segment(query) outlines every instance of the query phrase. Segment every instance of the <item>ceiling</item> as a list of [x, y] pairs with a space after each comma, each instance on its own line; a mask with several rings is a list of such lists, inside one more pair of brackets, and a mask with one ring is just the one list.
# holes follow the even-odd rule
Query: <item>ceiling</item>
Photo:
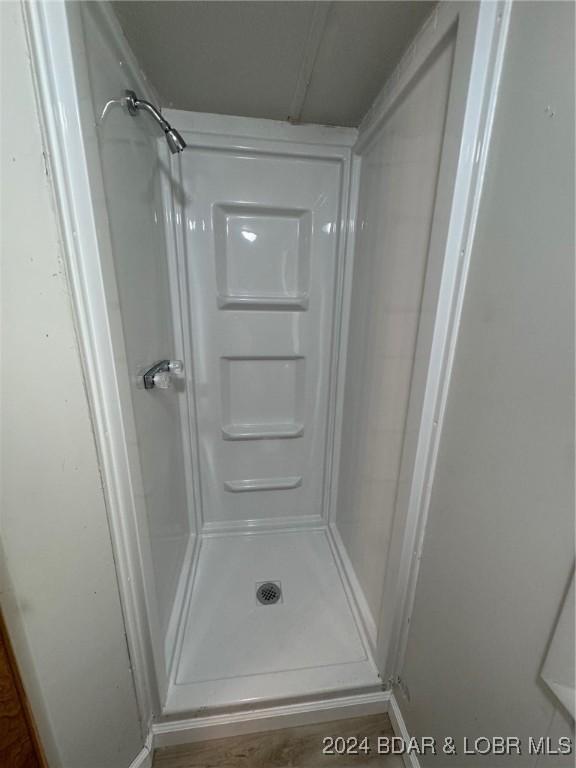
[[163, 106], [195, 111], [346, 126], [358, 125], [425, 17], [430, 13], [435, 3], [409, 0], [372, 2], [288, 2], [130, 0], [112, 3], [129, 42], [143, 69], [160, 94]]

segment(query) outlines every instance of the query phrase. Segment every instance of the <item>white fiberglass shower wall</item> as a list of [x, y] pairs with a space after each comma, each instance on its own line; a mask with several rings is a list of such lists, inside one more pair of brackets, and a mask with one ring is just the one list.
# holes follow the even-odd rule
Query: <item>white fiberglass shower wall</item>
[[166, 648], [173, 644], [171, 622], [187, 551], [193, 546], [195, 528], [186, 485], [185, 463], [187, 434], [181, 430], [180, 401], [186, 395], [173, 389], [169, 398], [161, 391], [147, 391], [142, 387], [141, 372], [159, 359], [176, 357], [162, 181], [167, 171], [166, 157], [159, 151], [157, 133], [142, 119], [127, 120], [122, 100], [125, 89], [136, 89], [143, 97], [156, 98], [126, 46], [113, 12], [105, 3], [75, 3], [67, 7], [78, 86], [82, 94], [81, 109], [90, 162], [90, 179], [102, 274], [105, 287], [115, 362], [122, 374], [113, 379], [109, 370], [101, 378], [115, 387], [113, 396], [122, 408], [122, 430], [128, 446], [137, 446], [137, 450], [128, 450], [124, 481], [130, 483], [131, 516], [126, 512], [126, 523], [133, 518], [135, 526], [129, 534], [141, 565], [141, 580], [138, 600], [150, 623], [156, 683], [160, 699], [165, 697], [167, 682]]
[[327, 444], [336, 279], [338, 275], [343, 237], [341, 215], [349, 168], [347, 148], [247, 139], [241, 149], [228, 135], [236, 129], [232, 120], [213, 118], [213, 127], [227, 132], [211, 141], [186, 129], [198, 121], [185, 113], [170, 113], [184, 132], [189, 147], [180, 160], [180, 173], [175, 185], [183, 202], [180, 215], [183, 234], [181, 270], [178, 281], [185, 296], [194, 382], [198, 434], [202, 436], [198, 449], [201, 478], [203, 531], [224, 528], [316, 522], [323, 520], [324, 466]]
[[[441, 153], [453, 151], [444, 134], [452, 76], [456, 36], [454, 28], [425, 56], [416, 72], [390, 97], [362, 124], [356, 148], [359, 158], [358, 205], [355, 219], [356, 231], [343, 421], [336, 528], [366, 600], [366, 610], [372, 637], [376, 640], [402, 465], [404, 459], [404, 493], [410, 488], [411, 476], [410, 442], [405, 434], [418, 344], [421, 376], [428, 368], [430, 336], [434, 323], [444, 249], [430, 250], [433, 215], [444, 213], [436, 209]], [[414, 390], [414, 405], [409, 428], [411, 440], [417, 439], [423, 380]]]
[[[499, 5], [441, 3], [419, 33], [358, 130], [164, 110], [188, 145], [182, 154], [170, 157], [163, 138], [145, 114], [129, 115], [122, 99], [127, 88], [156, 101], [125, 41], [113, 13], [104, 5], [86, 3], [67, 6], [98, 251], [94, 283], [104, 295], [111, 370], [94, 384], [93, 398], [115, 405], [102, 421], [117, 426], [114, 439], [122, 448], [105, 467], [128, 634], [143, 717], [156, 719], [158, 735], [199, 727], [174, 727], [174, 717], [200, 711], [206, 714], [314, 699], [319, 701], [346, 696], [347, 706], [386, 707], [386, 689], [397, 670], [422, 526], [422, 506], [442, 390], [449, 378], [444, 360], [453, 333], [458, 280], [462, 280], [465, 234], [497, 36]], [[144, 390], [141, 372], [162, 358], [184, 360], [184, 376], [167, 390]], [[258, 599], [263, 584], [274, 599]], [[101, 433], [104, 457], [109, 430]]]

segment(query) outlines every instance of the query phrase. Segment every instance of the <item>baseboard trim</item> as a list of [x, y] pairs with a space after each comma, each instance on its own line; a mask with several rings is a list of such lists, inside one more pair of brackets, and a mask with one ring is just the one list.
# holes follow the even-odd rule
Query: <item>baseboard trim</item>
[[[395, 736], [402, 738], [405, 743], [409, 742], [410, 735], [397, 700], [394, 694], [391, 694], [389, 703], [388, 713]], [[405, 768], [421, 768], [419, 760], [415, 754], [406, 754], [402, 756]]]
[[153, 736], [152, 731], [149, 732], [143, 747], [127, 768], [152, 768], [153, 758]]
[[[153, 724], [149, 735], [143, 748], [128, 768], [151, 768], [154, 749], [164, 747], [268, 731], [332, 721], [340, 719], [387, 713], [395, 735], [408, 742], [410, 735], [396, 697], [389, 691], [376, 692], [262, 708], [227, 714], [210, 715]], [[401, 755], [405, 768], [422, 768], [415, 754]]]
[[316, 700], [264, 708], [247, 710], [230, 714], [210, 715], [153, 724], [152, 731], [154, 748], [162, 747], [274, 730], [373, 714], [385, 713], [389, 710], [390, 691], [376, 691], [376, 692]]

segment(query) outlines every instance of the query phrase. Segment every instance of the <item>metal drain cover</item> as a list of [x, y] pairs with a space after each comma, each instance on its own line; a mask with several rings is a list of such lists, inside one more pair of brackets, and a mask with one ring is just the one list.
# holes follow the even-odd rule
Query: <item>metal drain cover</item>
[[256, 597], [259, 603], [263, 605], [269, 605], [277, 603], [281, 600], [282, 593], [280, 582], [268, 582], [264, 582], [257, 585]]

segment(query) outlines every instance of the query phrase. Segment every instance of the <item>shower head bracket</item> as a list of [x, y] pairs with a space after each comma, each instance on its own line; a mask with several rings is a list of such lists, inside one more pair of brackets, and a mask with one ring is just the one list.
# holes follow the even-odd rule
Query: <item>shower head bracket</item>
[[136, 115], [138, 110], [137, 103], [139, 101], [134, 91], [128, 90], [125, 93], [125, 104], [128, 110], [131, 115]]

